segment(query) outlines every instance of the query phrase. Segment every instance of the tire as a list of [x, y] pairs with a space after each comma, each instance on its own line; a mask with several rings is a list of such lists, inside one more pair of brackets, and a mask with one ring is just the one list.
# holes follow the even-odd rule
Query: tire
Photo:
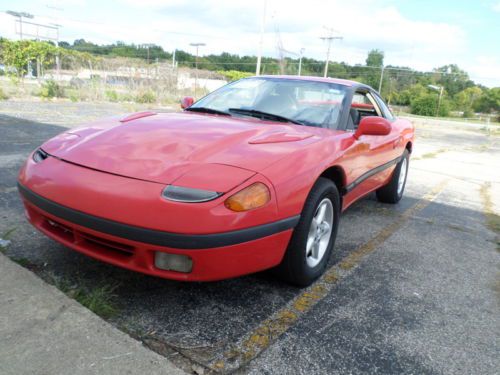
[[376, 193], [377, 199], [381, 202], [394, 204], [399, 202], [403, 195], [406, 182], [408, 174], [409, 160], [409, 154], [408, 150], [405, 150], [400, 161], [397, 165], [389, 182], [385, 185], [377, 190], [376, 189]]
[[[275, 270], [280, 278], [292, 284], [302, 287], [308, 286], [324, 273], [335, 243], [340, 215], [340, 197], [336, 186], [331, 180], [320, 177], [311, 190], [304, 205], [299, 222], [295, 228], [293, 234], [282, 262]], [[321, 214], [321, 210], [324, 214], [323, 220], [319, 221]]]

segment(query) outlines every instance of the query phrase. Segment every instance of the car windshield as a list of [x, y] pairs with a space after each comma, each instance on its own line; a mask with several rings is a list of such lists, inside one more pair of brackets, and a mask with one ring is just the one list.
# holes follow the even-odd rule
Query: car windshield
[[310, 126], [334, 129], [338, 127], [339, 120], [341, 116], [342, 105], [346, 94], [346, 87], [338, 84], [303, 80], [257, 77], [259, 78], [246, 78], [227, 85], [202, 98], [188, 109], [199, 112], [216, 113], [234, 116], [249, 116], [271, 121], [290, 122]]

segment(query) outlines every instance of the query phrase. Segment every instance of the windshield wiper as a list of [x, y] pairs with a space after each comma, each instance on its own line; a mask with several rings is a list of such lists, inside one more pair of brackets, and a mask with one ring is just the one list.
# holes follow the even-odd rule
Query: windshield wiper
[[266, 119], [274, 121], [284, 122], [288, 122], [301, 125], [305, 125], [303, 123], [283, 116], [278, 115], [257, 110], [252, 109], [236, 108], [229, 108], [228, 111], [259, 118], [262, 119]]
[[219, 110], [214, 109], [207, 107], [189, 107], [185, 109], [185, 111], [189, 111], [205, 113], [213, 114], [217, 114], [221, 115], [230, 116], [230, 113]]

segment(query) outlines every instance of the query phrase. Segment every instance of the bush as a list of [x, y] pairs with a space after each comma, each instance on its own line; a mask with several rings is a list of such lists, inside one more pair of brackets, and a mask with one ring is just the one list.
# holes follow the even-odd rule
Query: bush
[[464, 110], [463, 113], [462, 117], [465, 118], [472, 118], [474, 117], [474, 113], [471, 108], [468, 108]]
[[107, 99], [108, 100], [112, 102], [117, 102], [119, 101], [119, 97], [118, 93], [114, 90], [108, 90], [104, 92]]
[[40, 97], [45, 98], [63, 97], [64, 95], [64, 90], [62, 86], [61, 86], [53, 80], [48, 80], [42, 84], [42, 87], [40, 93]]
[[135, 97], [135, 101], [142, 104], [149, 103], [149, 104], [157, 102], [156, 101], [156, 96], [154, 92], [150, 91], [147, 91], [140, 93]]
[[6, 95], [2, 89], [1, 87], [0, 90], [0, 100], [7, 100], [8, 98], [7, 93]]
[[[414, 114], [424, 116], [436, 116], [437, 107], [439, 98], [439, 96], [435, 94], [423, 94], [411, 100], [411, 113]], [[443, 98], [440, 106], [438, 115], [443, 117], [449, 115], [449, 101]]]
[[233, 70], [228, 70], [230, 71], [218, 71], [218, 73], [222, 75], [227, 79], [230, 81], [235, 81], [244, 78], [249, 77], [253, 75], [252, 73], [245, 72]]

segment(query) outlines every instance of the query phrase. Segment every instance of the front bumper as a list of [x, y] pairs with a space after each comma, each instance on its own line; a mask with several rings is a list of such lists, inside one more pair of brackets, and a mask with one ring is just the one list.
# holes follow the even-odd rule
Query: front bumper
[[[278, 265], [281, 261], [291, 236], [293, 227], [298, 223], [299, 215], [271, 223], [233, 231], [220, 233], [195, 235], [172, 233], [138, 227], [90, 215], [59, 204], [43, 197], [22, 185], [17, 184], [23, 199], [28, 219], [35, 227], [48, 236], [70, 248], [96, 259], [134, 271], [164, 278], [187, 281], [214, 281], [257, 272]], [[190, 273], [161, 270], [154, 266], [154, 255], [156, 251], [186, 255], [192, 258], [193, 267]]]

